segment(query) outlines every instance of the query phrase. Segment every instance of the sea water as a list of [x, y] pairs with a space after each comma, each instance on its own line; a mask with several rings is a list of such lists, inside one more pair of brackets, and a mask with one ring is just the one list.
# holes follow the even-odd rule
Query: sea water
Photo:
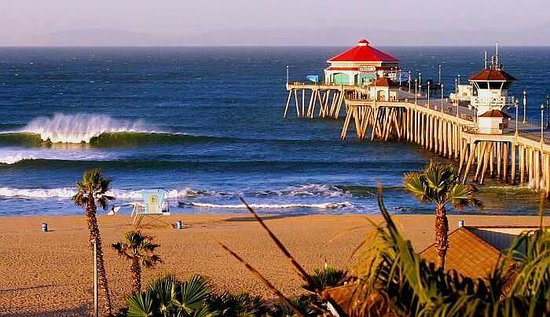
[[[131, 204], [141, 199], [140, 190], [161, 188], [166, 190], [174, 213], [226, 213], [243, 212], [239, 195], [261, 212], [288, 214], [331, 213], [377, 213], [376, 186], [380, 183], [384, 188], [384, 200], [390, 211], [396, 213], [432, 213], [433, 206], [420, 204], [402, 189], [402, 179], [405, 172], [418, 170], [437, 157], [413, 144], [394, 142], [339, 140], [342, 122], [333, 120], [282, 118], [285, 99], [286, 65], [290, 67], [290, 80], [305, 80], [306, 75], [321, 74], [327, 59], [347, 48], [337, 47], [228, 47], [224, 48], [0, 48], [0, 215], [80, 214], [70, 199], [84, 170], [99, 167], [112, 179], [112, 192], [124, 212], [129, 212]], [[437, 65], [442, 64], [442, 77], [445, 87], [453, 87], [456, 76], [460, 74], [462, 81], [483, 67], [483, 47], [388, 47], [382, 49], [399, 58], [403, 69], [422, 74], [422, 78], [437, 81]], [[511, 92], [518, 96], [524, 88], [528, 93], [528, 116], [531, 121], [540, 122], [540, 104], [550, 92], [550, 48], [503, 47], [500, 58], [508, 72], [518, 78]], [[468, 209], [463, 211], [504, 214], [536, 214], [540, 208], [546, 209], [544, 199], [529, 189], [492, 184], [480, 187], [479, 197], [487, 205], [483, 211]]]

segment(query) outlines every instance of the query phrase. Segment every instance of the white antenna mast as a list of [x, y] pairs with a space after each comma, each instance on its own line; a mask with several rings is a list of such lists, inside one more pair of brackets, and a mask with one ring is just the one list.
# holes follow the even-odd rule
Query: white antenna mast
[[488, 53], [486, 49], [484, 52], [484, 69], [487, 69], [488, 63]]
[[499, 58], [499, 43], [497, 40], [496, 44], [495, 53], [496, 54], [495, 59], [495, 64], [497, 65], [495, 65], [497, 69], [500, 69]]

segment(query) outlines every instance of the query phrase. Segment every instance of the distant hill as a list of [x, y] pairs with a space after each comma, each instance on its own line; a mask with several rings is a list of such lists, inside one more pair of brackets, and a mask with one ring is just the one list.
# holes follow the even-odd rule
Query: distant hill
[[316, 46], [348, 46], [354, 44], [359, 38], [366, 37], [375, 45], [379, 46], [398, 45], [446, 45], [454, 46], [477, 45], [490, 45], [496, 41], [500, 41], [504, 46], [523, 45], [550, 46], [550, 32], [545, 32], [550, 23], [526, 30], [500, 31], [501, 30], [463, 28], [452, 31], [426, 30], [416, 31], [409, 29], [394, 30], [390, 27], [374, 29], [369, 27], [345, 28], [329, 28], [301, 29], [285, 28], [271, 29], [267, 28], [249, 29], [228, 29], [221, 31], [215, 31], [203, 32], [199, 29], [187, 30], [177, 30], [172, 34], [152, 34], [133, 32], [115, 29], [97, 29], [71, 30], [39, 35], [19, 41], [16, 45], [25, 46], [207, 46], [230, 45], [293, 45]]

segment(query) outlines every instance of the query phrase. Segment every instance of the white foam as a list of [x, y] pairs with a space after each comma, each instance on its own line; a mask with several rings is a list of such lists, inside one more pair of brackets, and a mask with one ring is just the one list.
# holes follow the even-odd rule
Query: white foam
[[150, 133], [154, 131], [146, 126], [141, 120], [134, 121], [118, 120], [106, 115], [80, 114], [68, 115], [58, 113], [51, 117], [39, 117], [34, 119], [22, 129], [18, 132], [32, 133], [40, 135], [42, 141], [49, 141], [53, 143], [89, 143], [91, 139], [105, 133], [138, 132]]
[[0, 187], [0, 197], [11, 198], [25, 198], [38, 199], [61, 198], [71, 198], [75, 193], [75, 188], [65, 188], [43, 189], [28, 189], [5, 187]]
[[[333, 202], [313, 204], [298, 203], [284, 204], [249, 204], [249, 206], [255, 209], [294, 209], [298, 208], [315, 209], [339, 209], [347, 207], [352, 207], [353, 203], [347, 202]], [[217, 209], [243, 209], [246, 207], [242, 204], [214, 204], [193, 202], [187, 205], [200, 208]]]
[[36, 156], [35, 156], [28, 154], [20, 153], [8, 154], [0, 153], [0, 164], [8, 164], [8, 165], [17, 163], [18, 162], [25, 160], [29, 160], [36, 159]]
[[318, 184], [305, 184], [307, 185], [294, 186], [290, 186], [281, 190], [272, 190], [260, 192], [257, 194], [262, 195], [291, 196], [294, 197], [326, 197], [330, 198], [345, 197], [351, 197], [351, 194], [335, 186], [330, 185]]
[[[9, 198], [45, 199], [51, 198], [64, 199], [71, 198], [76, 192], [76, 188], [72, 187], [54, 188], [50, 189], [26, 188], [0, 187], [0, 197]], [[142, 197], [142, 190], [120, 190], [115, 189], [107, 193], [115, 198], [123, 200], [140, 200]], [[167, 195], [168, 199], [174, 199], [192, 197], [197, 193], [191, 189], [188, 188], [180, 190], [169, 190]]]
[[115, 158], [112, 153], [98, 151], [88, 150], [81, 151], [73, 150], [38, 149], [32, 149], [11, 147], [9, 148], [4, 148], [0, 149], [0, 164], [15, 164], [22, 161], [27, 160], [43, 159], [46, 160], [62, 160], [85, 161], [98, 161], [109, 160]]

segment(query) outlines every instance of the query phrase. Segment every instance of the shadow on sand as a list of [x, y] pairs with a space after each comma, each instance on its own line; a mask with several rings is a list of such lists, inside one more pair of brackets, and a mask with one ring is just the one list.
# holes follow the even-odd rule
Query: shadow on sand
[[45, 311], [29, 313], [16, 313], [15, 316], [26, 317], [50, 316], [87, 316], [91, 315], [91, 309], [90, 305], [82, 305], [74, 308], [64, 309]]
[[[275, 215], [266, 215], [264, 216], [260, 215], [261, 219], [265, 221], [280, 219], [288, 218], [299, 217], [307, 216], [307, 214], [277, 214]], [[241, 222], [258, 221], [252, 216], [248, 217], [234, 217], [225, 219], [222, 221], [231, 222]]]

